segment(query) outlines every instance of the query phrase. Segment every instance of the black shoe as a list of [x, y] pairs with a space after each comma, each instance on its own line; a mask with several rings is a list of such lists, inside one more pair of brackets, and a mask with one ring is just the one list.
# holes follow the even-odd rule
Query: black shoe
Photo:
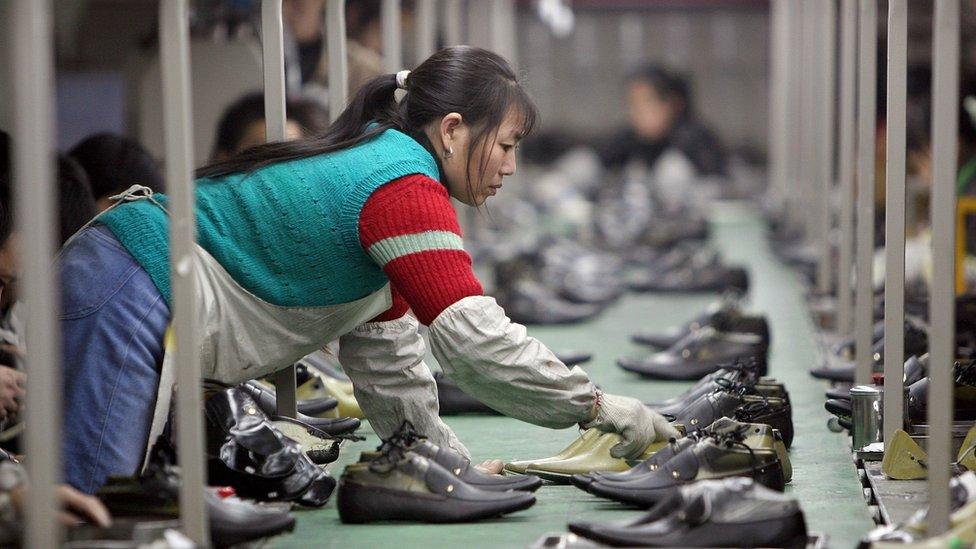
[[846, 384], [841, 386], [836, 387], [832, 387], [826, 390], [825, 395], [828, 400], [850, 400], [850, 392], [851, 386]]
[[508, 288], [499, 290], [496, 296], [499, 303], [514, 322], [525, 324], [564, 324], [580, 322], [592, 318], [603, 310], [603, 304], [581, 303], [573, 303], [561, 298], [551, 290], [532, 280], [520, 280]]
[[[955, 421], [969, 421], [976, 420], [976, 361], [959, 361], [954, 364], [953, 369], [954, 384], [953, 389], [953, 408]], [[927, 422], [927, 405], [929, 378], [925, 377], [907, 388], [908, 397], [906, 403], [907, 416], [910, 421]]]
[[703, 314], [682, 326], [658, 333], [641, 332], [630, 336], [633, 342], [661, 349], [669, 348], [689, 334], [707, 326], [711, 326], [722, 332], [745, 333], [750, 333], [760, 336], [763, 342], [768, 346], [770, 342], [770, 330], [765, 316], [759, 315], [752, 316], [744, 314], [735, 302], [724, 300], [717, 306], [712, 306]]
[[557, 358], [568, 367], [572, 367], [578, 365], [588, 362], [593, 359], [593, 353], [585, 351], [567, 350], [554, 352]]
[[676, 489], [697, 480], [744, 476], [751, 477], [763, 485], [781, 491], [785, 488], [784, 472], [775, 449], [775, 439], [772, 428], [768, 428], [754, 440], [753, 446], [746, 445], [744, 436], [740, 433], [706, 437], [673, 457], [652, 473], [628, 482], [610, 483], [595, 481], [588, 488], [592, 494], [629, 504], [647, 508], [656, 504]]
[[[351, 433], [360, 427], [361, 423], [359, 419], [355, 418], [327, 418], [309, 417], [299, 413], [299, 421], [317, 429], [331, 436], [338, 436]], [[282, 419], [282, 416], [271, 416], [271, 419], [275, 421]], [[287, 420], [291, 418], [283, 418]]]
[[738, 360], [749, 361], [754, 359], [759, 366], [760, 375], [766, 375], [768, 346], [763, 345], [760, 337], [750, 334], [732, 334], [719, 332], [709, 326], [691, 334], [667, 350], [642, 359], [620, 358], [616, 363], [622, 368], [649, 378], [669, 380], [697, 380], [720, 369], [725, 364], [732, 363]]
[[682, 268], [642, 280], [630, 282], [630, 288], [635, 291], [642, 292], [715, 292], [732, 291], [747, 292], [749, 288], [749, 279], [748, 272], [740, 267], [717, 266], [705, 269]]
[[441, 372], [434, 372], [434, 378], [437, 386], [439, 406], [439, 415], [444, 416], [471, 414], [482, 414], [501, 415], [500, 413], [484, 404], [475, 398], [462, 391], [453, 380]]
[[337, 502], [340, 519], [345, 523], [363, 523], [379, 521], [407, 521], [441, 523], [470, 521], [499, 516], [531, 507], [536, 501], [532, 494], [521, 491], [494, 492], [472, 487], [436, 463], [414, 453], [394, 449], [371, 462], [348, 465], [341, 478]]
[[807, 532], [803, 514], [795, 499], [764, 487], [750, 479], [733, 478], [721, 480], [708, 480], [683, 487], [671, 493], [647, 514], [631, 522], [603, 525], [584, 523], [569, 523], [569, 529], [576, 534], [611, 546], [705, 547], [807, 547]]
[[736, 361], [735, 363], [723, 365], [715, 372], [701, 378], [689, 389], [677, 397], [658, 403], [645, 403], [650, 407], [663, 414], [674, 415], [699, 398], [723, 387], [716, 381], [720, 378], [726, 379], [731, 382], [737, 382], [745, 384], [753, 384], [760, 380], [759, 364], [754, 361]]
[[570, 479], [571, 483], [583, 490], [589, 492], [589, 488], [593, 483], [598, 481], [607, 483], [626, 482], [642, 477], [655, 471], [677, 454], [696, 443], [699, 438], [693, 433], [688, 436], [677, 439], [671, 439], [668, 445], [656, 452], [649, 458], [641, 462], [627, 471], [621, 472], [597, 472], [573, 475]]

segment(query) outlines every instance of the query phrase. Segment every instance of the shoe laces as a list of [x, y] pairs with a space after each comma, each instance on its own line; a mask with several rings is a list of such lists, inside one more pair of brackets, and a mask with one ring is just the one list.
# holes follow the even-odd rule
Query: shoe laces
[[395, 432], [389, 437], [382, 441], [377, 451], [380, 455], [371, 462], [371, 468], [374, 464], [379, 469], [388, 469], [403, 459], [409, 450], [419, 442], [426, 438], [419, 434], [409, 420], [404, 420]]
[[760, 394], [761, 400], [747, 402], [734, 411], [734, 419], [744, 422], [750, 422], [765, 412], [771, 412], [772, 408], [767, 398], [761, 395]]
[[752, 469], [758, 468], [761, 464], [752, 447], [745, 443], [745, 436], [742, 429], [737, 429], [728, 433], [724, 433], [716, 438], [716, 442], [720, 445], [728, 449], [741, 448], [746, 450], [750, 457], [750, 464]]
[[976, 386], [976, 361], [968, 361], [964, 362], [956, 362], [954, 365], [955, 382], [958, 384], [972, 386]]

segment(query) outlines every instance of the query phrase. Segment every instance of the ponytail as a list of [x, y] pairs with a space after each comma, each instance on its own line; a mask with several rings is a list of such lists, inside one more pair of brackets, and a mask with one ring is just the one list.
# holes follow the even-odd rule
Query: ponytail
[[[391, 73], [375, 77], [361, 86], [344, 110], [322, 135], [298, 140], [263, 144], [244, 151], [232, 158], [197, 169], [197, 177], [217, 177], [235, 173], [246, 173], [278, 162], [320, 155], [348, 148], [373, 138], [389, 129], [395, 129], [413, 137], [438, 159], [423, 130], [427, 124], [451, 112], [459, 112], [467, 124], [476, 129], [472, 143], [483, 143], [500, 124], [508, 110], [514, 108], [520, 115], [522, 136], [532, 131], [537, 115], [535, 107], [519, 84], [513, 71], [504, 59], [489, 51], [468, 46], [456, 46], [440, 50], [411, 72], [401, 71], [400, 76]], [[398, 103], [394, 95], [399, 86], [407, 89], [404, 99]], [[473, 150], [469, 151], [469, 164]]]

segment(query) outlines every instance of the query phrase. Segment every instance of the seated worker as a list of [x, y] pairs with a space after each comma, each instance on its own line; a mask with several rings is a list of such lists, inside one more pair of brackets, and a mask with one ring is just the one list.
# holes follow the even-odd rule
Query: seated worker
[[686, 80], [660, 67], [651, 65], [637, 70], [628, 75], [626, 89], [629, 126], [607, 141], [600, 153], [605, 164], [610, 167], [617, 167], [633, 160], [642, 161], [648, 168], [653, 169], [664, 153], [670, 150], [679, 152], [691, 163], [697, 176], [727, 176], [727, 157], [722, 145], [712, 132], [697, 120], [693, 108], [693, 99], [690, 86]]
[[[340, 361], [354, 385], [356, 397], [376, 434], [386, 439], [407, 419], [434, 443], [470, 454], [438, 414], [437, 386], [424, 360], [426, 350], [417, 322], [429, 326], [430, 345], [443, 370], [464, 390], [498, 411], [518, 419], [551, 428], [582, 426], [620, 434], [623, 440], [610, 451], [616, 457], [638, 457], [652, 442], [680, 435], [664, 418], [634, 398], [602, 393], [579, 367], [567, 368], [547, 347], [510, 320], [494, 299], [484, 296], [464, 247], [451, 197], [476, 208], [501, 190], [506, 176], [516, 172], [516, 146], [535, 124], [536, 110], [506, 60], [481, 48], [458, 46], [440, 50], [413, 70], [379, 76], [363, 86], [327, 132], [309, 138], [257, 146], [199, 171], [196, 192], [198, 243], [188, 270], [201, 296], [196, 313], [201, 337], [199, 352], [203, 377], [230, 384], [274, 373], [338, 337]], [[94, 492], [109, 474], [130, 474], [137, 470], [147, 447], [156, 398], [171, 389], [160, 385], [165, 331], [171, 321], [167, 197], [140, 195], [109, 210], [63, 249], [60, 259], [65, 418], [64, 437], [65, 479], [83, 492]], [[399, 88], [406, 91], [399, 103], [394, 94]]]
[[[266, 130], [264, 110], [264, 97], [261, 92], [248, 94], [238, 99], [224, 111], [218, 123], [211, 160], [216, 162], [228, 159], [243, 151], [262, 144], [266, 142]], [[328, 114], [325, 109], [312, 100], [300, 99], [288, 99], [286, 103], [286, 117], [285, 136], [288, 140], [317, 135], [325, 131], [328, 126]]]
[[109, 133], [101, 133], [87, 137], [69, 151], [68, 155], [80, 164], [87, 174], [91, 189], [99, 212], [104, 210], [112, 203], [110, 197], [121, 193], [135, 183], [148, 187], [157, 192], [164, 192], [164, 181], [160, 167], [148, 152], [135, 140], [121, 135]]

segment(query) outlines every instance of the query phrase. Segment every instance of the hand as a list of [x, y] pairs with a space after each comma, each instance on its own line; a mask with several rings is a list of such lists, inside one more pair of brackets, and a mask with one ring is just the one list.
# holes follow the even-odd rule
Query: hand
[[483, 473], [490, 474], [501, 474], [504, 464], [501, 460], [497, 459], [492, 460], [487, 460], [475, 466], [475, 468]]
[[[67, 485], [59, 485], [57, 489], [57, 496], [61, 503], [62, 510], [59, 514], [59, 518], [62, 524], [69, 527], [77, 525], [81, 522], [87, 522], [104, 528], [111, 526], [111, 516], [100, 500], [92, 496], [84, 494]], [[11, 491], [11, 499], [20, 517], [24, 517], [24, 506], [26, 502], [26, 486], [19, 486]]]
[[660, 414], [652, 410], [636, 399], [624, 396], [603, 394], [598, 404], [596, 418], [583, 426], [587, 428], [597, 428], [603, 431], [617, 433], [623, 440], [611, 448], [611, 457], [632, 459], [641, 456], [651, 443], [672, 438], [680, 438], [681, 434]]
[[5, 420], [17, 414], [22, 408], [22, 401], [25, 395], [24, 387], [26, 380], [25, 374], [12, 368], [5, 366], [0, 366], [0, 420]]

